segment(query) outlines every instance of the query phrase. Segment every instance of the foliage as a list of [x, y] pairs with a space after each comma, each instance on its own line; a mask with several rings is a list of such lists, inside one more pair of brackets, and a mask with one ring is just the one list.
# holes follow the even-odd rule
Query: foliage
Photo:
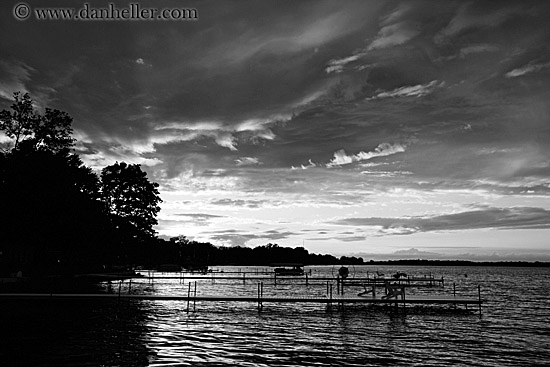
[[275, 263], [300, 263], [306, 265], [333, 265], [337, 264], [348, 265], [356, 265], [363, 264], [363, 258], [347, 257], [336, 258], [332, 255], [309, 253], [304, 247], [289, 248], [270, 243], [253, 248], [236, 246], [237, 247], [218, 247], [208, 243], [187, 240], [186, 236], [172, 237], [169, 241], [159, 239], [147, 249], [148, 256], [146, 256], [147, 261], [143, 265], [154, 267], [164, 263], [178, 264], [185, 267], [191, 262], [195, 264], [218, 265], [265, 266]]
[[143, 246], [154, 234], [153, 226], [157, 223], [155, 217], [159, 210], [158, 184], [149, 182], [145, 174], [138, 165], [118, 163], [103, 170], [101, 178], [82, 162], [79, 156], [71, 151], [74, 143], [71, 126], [72, 118], [65, 112], [46, 108], [44, 115], [37, 112], [28, 94], [15, 93], [11, 111], [3, 110], [0, 114], [0, 131], [13, 140], [8, 148], [0, 153], [0, 201], [3, 207], [0, 211], [1, 234], [0, 249], [0, 276], [12, 274], [20, 270], [26, 275], [36, 275], [102, 271], [117, 263], [127, 264], [143, 261], [146, 255]]
[[65, 112], [54, 109], [46, 108], [44, 115], [37, 114], [33, 106], [33, 102], [28, 93], [21, 95], [18, 91], [14, 95], [14, 102], [11, 106], [12, 112], [6, 110], [0, 111], [0, 131], [13, 140], [13, 150], [19, 150], [22, 145], [26, 145], [36, 150], [46, 150], [56, 153], [64, 152], [68, 153], [75, 141], [72, 137], [72, 127], [71, 129], [72, 118]]
[[57, 272], [64, 268], [78, 264], [84, 266], [83, 262], [94, 263], [104, 263], [110, 247], [109, 224], [101, 203], [97, 200], [99, 188], [97, 176], [88, 170], [76, 157], [67, 158], [47, 151], [23, 151], [17, 150], [8, 155], [3, 155], [0, 161], [0, 197], [4, 210], [0, 210], [0, 220], [2, 224], [3, 250], [5, 258], [21, 258], [26, 272]]
[[132, 230], [137, 238], [145, 238], [154, 236], [155, 232], [153, 226], [157, 224], [156, 215], [160, 210], [159, 203], [162, 202], [159, 195], [158, 188], [159, 184], [149, 181], [145, 172], [141, 170], [140, 165], [135, 164], [129, 165], [123, 162], [117, 163], [106, 167], [101, 171], [101, 186], [102, 196], [108, 211], [117, 218], [122, 219], [131, 226], [127, 227]]

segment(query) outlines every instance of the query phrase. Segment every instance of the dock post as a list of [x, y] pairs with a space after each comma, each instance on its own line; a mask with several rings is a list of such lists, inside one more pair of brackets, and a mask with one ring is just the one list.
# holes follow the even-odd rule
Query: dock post
[[479, 286], [478, 284], [478, 294], [479, 314], [481, 318], [482, 313], [481, 296], [480, 284]]
[[332, 297], [333, 289], [332, 284], [331, 282], [329, 289], [329, 309], [330, 309], [332, 304], [332, 300], [333, 296]]
[[261, 312], [262, 306], [262, 298], [263, 288], [263, 284], [264, 283], [260, 282], [257, 284], [258, 288], [258, 299], [257, 304], [258, 312]]
[[456, 285], [453, 281], [453, 296], [456, 297]]
[[189, 313], [190, 298], [191, 286], [191, 282], [188, 283], [188, 287], [187, 304], [187, 313]]
[[129, 282], [128, 290], [128, 294], [132, 293], [131, 292], [132, 279], [130, 279]]
[[336, 279], [337, 283], [336, 286], [337, 284], [337, 293], [339, 296], [340, 292], [340, 279], [339, 274]]
[[308, 286], [308, 274], [307, 273], [305, 274], [306, 280], [306, 286]]
[[197, 281], [195, 281], [194, 284], [194, 290], [193, 307], [193, 312], [197, 311], [196, 310], [196, 301], [197, 285]]
[[247, 284], [246, 283], [246, 282], [245, 278], [246, 274], [247, 273], [243, 272], [243, 285]]

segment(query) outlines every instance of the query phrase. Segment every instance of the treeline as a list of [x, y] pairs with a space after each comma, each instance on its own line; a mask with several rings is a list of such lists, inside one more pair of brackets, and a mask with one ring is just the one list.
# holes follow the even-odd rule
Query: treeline
[[74, 151], [75, 141], [72, 137], [72, 118], [65, 112], [47, 108], [42, 115], [36, 111], [28, 94], [15, 93], [11, 110], [0, 111], [0, 131], [11, 140], [1, 145], [0, 162], [0, 276], [25, 276], [106, 271], [118, 264], [133, 263], [143, 258], [149, 245], [157, 239], [153, 229], [161, 200], [157, 189], [158, 184], [150, 182], [140, 166], [118, 162], [106, 167], [98, 174], [86, 166]]
[[303, 247], [283, 247], [271, 243], [253, 248], [245, 247], [218, 247], [211, 244], [188, 240], [184, 235], [166, 240], [159, 240], [148, 250], [149, 254], [141, 265], [151, 268], [155, 268], [162, 264], [174, 264], [190, 268], [203, 265], [211, 266], [224, 265], [257, 266], [266, 266], [276, 263], [299, 263], [305, 265], [332, 265], [336, 264], [349, 265], [360, 265], [365, 263], [362, 258], [343, 256], [338, 258], [332, 255], [311, 253]]
[[498, 266], [521, 267], [550, 267], [550, 262], [504, 261], [437, 260], [417, 259], [386, 260], [382, 261], [372, 260], [365, 261], [362, 257], [348, 256], [335, 257], [329, 254], [315, 254], [302, 247], [289, 248], [270, 243], [253, 248], [245, 247], [218, 247], [208, 243], [188, 240], [184, 235], [167, 240], [159, 239], [147, 246], [147, 251], [140, 264], [148, 268], [156, 268], [162, 264], [174, 264], [185, 267], [234, 265], [245, 266], [266, 266], [276, 263], [297, 263], [305, 265], [377, 265], [400, 266]]

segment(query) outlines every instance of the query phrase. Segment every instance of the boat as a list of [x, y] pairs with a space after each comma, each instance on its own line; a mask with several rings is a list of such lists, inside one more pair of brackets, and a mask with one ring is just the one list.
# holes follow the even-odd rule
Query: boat
[[208, 265], [199, 263], [188, 263], [183, 265], [184, 270], [188, 272], [195, 273], [195, 272], [205, 274], [209, 272], [211, 272]]
[[181, 266], [177, 264], [162, 264], [158, 266], [157, 271], [162, 272], [180, 272], [181, 270]]
[[285, 263], [281, 264], [274, 264], [270, 265], [276, 267], [274, 270], [276, 276], [300, 276], [304, 275], [303, 265], [301, 264], [288, 263]]

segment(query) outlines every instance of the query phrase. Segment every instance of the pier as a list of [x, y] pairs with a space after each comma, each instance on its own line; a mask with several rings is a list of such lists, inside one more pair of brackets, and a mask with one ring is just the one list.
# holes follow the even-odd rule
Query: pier
[[350, 303], [407, 304], [448, 304], [477, 305], [481, 304], [481, 300], [471, 297], [437, 296], [408, 296], [403, 299], [392, 299], [380, 297], [368, 297], [337, 295], [333, 295], [333, 297], [313, 297], [291, 296], [233, 296], [199, 295], [185, 296], [187, 295], [148, 295], [126, 294], [78, 294], [54, 293], [50, 294], [40, 293], [0, 293], [0, 299], [17, 299], [19, 300], [30, 299], [119, 299], [170, 301], [214, 302], [237, 302], [256, 303], [260, 301], [263, 303], [312, 303], [327, 304]]
[[[280, 277], [252, 274], [246, 277], [246, 273], [239, 276], [231, 275], [223, 276], [219, 274], [199, 275], [186, 275], [182, 273], [159, 274], [149, 273], [134, 280], [134, 292], [132, 292], [132, 279], [127, 280], [124, 293], [122, 292], [124, 280], [118, 280], [118, 290], [113, 293], [74, 294], [64, 293], [0, 293], [0, 299], [23, 299], [108, 300], [179, 301], [187, 303], [187, 312], [192, 307], [195, 311], [197, 302], [235, 302], [256, 304], [260, 312], [266, 303], [322, 304], [331, 307], [332, 305], [343, 306], [347, 304], [363, 304], [392, 305], [397, 309], [412, 305], [449, 305], [455, 307], [462, 304], [467, 310], [469, 306], [476, 306], [481, 316], [482, 299], [480, 286], [477, 290], [477, 297], [458, 295], [453, 285], [453, 294], [409, 294], [408, 290], [414, 287], [444, 287], [444, 279], [431, 276], [419, 277], [409, 277], [397, 279], [376, 277], [356, 278], [347, 279], [327, 277], [290, 276]], [[252, 289], [243, 290], [243, 294], [200, 294], [197, 290], [197, 280], [204, 281], [210, 280], [216, 287], [221, 287], [225, 284], [238, 285], [242, 281], [245, 286], [247, 282], [257, 281], [257, 293]], [[158, 284], [173, 284], [174, 294], [136, 294], [135, 286]], [[326, 291], [319, 292], [315, 295], [300, 294], [299, 286], [322, 286]], [[296, 288], [298, 294], [276, 295], [276, 286], [282, 284]], [[273, 285], [268, 295], [264, 295], [264, 286]], [[217, 292], [210, 287], [210, 293]]]
[[150, 271], [142, 271], [140, 279], [148, 279], [150, 283], [159, 282], [166, 280], [179, 280], [180, 284], [188, 280], [209, 280], [218, 284], [223, 284], [223, 281], [242, 281], [244, 285], [248, 281], [254, 281], [275, 284], [290, 280], [294, 285], [307, 285], [323, 284], [336, 281], [338, 288], [346, 286], [366, 286], [385, 287], [386, 283], [391, 282], [395, 282], [406, 287], [444, 287], [445, 282], [443, 277], [438, 278], [431, 274], [420, 276], [407, 276], [396, 278], [375, 276], [369, 277], [368, 271], [366, 277], [354, 277], [342, 278], [339, 276], [317, 276], [307, 272], [303, 275], [297, 276], [278, 276], [271, 271], [260, 270], [253, 272], [242, 272], [238, 271], [228, 272], [195, 273], [180, 272], [172, 273], [166, 273]]

